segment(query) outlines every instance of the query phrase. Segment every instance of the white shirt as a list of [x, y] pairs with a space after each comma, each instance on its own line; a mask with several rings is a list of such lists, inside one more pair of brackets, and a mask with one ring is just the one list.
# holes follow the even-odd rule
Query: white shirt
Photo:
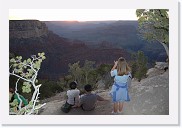
[[[80, 91], [78, 89], [74, 89], [72, 90], [68, 90], [67, 93], [68, 98], [67, 101], [69, 104], [74, 105], [79, 103], [79, 97]], [[75, 100], [74, 101], [74, 99], [75, 99]]]

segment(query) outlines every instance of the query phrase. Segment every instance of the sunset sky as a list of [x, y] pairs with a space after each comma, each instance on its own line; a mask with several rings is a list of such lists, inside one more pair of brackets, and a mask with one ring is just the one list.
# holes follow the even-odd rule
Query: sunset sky
[[42, 21], [96, 21], [113, 20], [137, 20], [136, 14], [135, 13], [136, 9], [9, 9], [9, 20], [21, 20], [30, 19], [34, 19]]

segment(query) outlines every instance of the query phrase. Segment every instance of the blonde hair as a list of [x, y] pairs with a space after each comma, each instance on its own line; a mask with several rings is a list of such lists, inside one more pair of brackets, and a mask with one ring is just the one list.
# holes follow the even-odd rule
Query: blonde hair
[[118, 76], [127, 75], [128, 75], [128, 74], [131, 70], [126, 61], [123, 57], [121, 57], [118, 59], [117, 68], [117, 72]]

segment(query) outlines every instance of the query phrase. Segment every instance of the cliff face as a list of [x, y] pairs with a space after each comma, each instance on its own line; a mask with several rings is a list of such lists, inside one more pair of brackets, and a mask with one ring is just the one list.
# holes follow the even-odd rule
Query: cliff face
[[48, 32], [48, 27], [47, 29], [46, 24], [36, 20], [15, 20], [13, 21], [9, 21], [9, 34], [11, 35], [10, 38], [25, 38], [23, 39], [35, 37], [47, 36]]

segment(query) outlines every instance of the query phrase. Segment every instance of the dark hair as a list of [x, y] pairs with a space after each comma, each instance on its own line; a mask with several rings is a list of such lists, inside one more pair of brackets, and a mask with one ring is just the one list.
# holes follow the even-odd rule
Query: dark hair
[[92, 86], [88, 84], [84, 86], [84, 89], [88, 92], [92, 91]]
[[70, 89], [75, 89], [77, 87], [77, 83], [75, 82], [71, 82], [69, 85]]

